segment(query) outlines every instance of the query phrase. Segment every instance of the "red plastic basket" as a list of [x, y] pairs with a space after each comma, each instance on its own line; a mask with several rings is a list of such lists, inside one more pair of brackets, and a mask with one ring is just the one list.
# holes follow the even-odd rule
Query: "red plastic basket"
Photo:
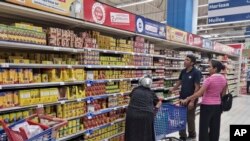
[[[10, 141], [32, 141], [36, 139], [45, 137], [47, 141], [48, 140], [51, 141], [56, 139], [56, 134], [58, 130], [62, 127], [67, 124], [67, 121], [63, 119], [56, 118], [49, 116], [34, 114], [24, 119], [14, 123], [9, 126], [2, 120], [0, 120], [0, 123], [3, 127], [4, 132], [1, 132], [0, 130], [0, 134], [5, 132], [9, 140]], [[17, 132], [11, 129], [13, 127], [21, 123], [25, 122], [26, 121], [31, 125], [37, 125], [41, 127], [44, 131], [41, 133], [32, 137], [29, 139], [24, 129], [23, 128], [19, 128], [20, 132]], [[36, 117], [40, 118], [39, 119], [39, 120], [43, 119], [56, 122], [56, 124], [51, 127], [49, 126], [38, 123], [32, 122], [34, 121], [30, 120]]]

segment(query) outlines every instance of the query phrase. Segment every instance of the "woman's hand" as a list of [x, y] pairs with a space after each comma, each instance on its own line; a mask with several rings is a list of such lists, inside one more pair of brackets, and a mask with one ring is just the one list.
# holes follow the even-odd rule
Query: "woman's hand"
[[162, 100], [159, 100], [159, 101], [156, 105], [155, 107], [158, 108], [160, 108], [162, 104]]
[[190, 100], [187, 98], [185, 99], [180, 101], [181, 103], [181, 105], [187, 105]]

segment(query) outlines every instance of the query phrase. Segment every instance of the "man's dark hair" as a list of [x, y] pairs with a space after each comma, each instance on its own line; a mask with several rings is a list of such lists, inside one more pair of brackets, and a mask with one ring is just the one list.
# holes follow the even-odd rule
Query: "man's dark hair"
[[195, 56], [190, 54], [191, 55], [187, 55], [188, 59], [189, 57], [192, 63], [193, 62], [195, 66], [196, 62], [196, 57]]

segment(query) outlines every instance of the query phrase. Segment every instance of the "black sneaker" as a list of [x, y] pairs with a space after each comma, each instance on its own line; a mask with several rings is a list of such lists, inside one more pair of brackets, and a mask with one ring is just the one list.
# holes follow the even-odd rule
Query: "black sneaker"
[[186, 141], [187, 138], [185, 137], [180, 137], [179, 139], [182, 141]]

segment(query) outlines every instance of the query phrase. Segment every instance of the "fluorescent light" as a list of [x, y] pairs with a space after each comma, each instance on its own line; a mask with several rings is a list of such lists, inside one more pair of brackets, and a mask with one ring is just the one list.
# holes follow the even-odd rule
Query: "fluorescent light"
[[211, 40], [222, 39], [229, 39], [234, 38], [232, 39], [237, 38], [241, 38], [250, 37], [250, 35], [243, 35], [241, 36], [232, 36], [222, 37], [210, 38]]
[[201, 7], [207, 7], [208, 5], [209, 4], [205, 4], [203, 5], [198, 5], [199, 9]]
[[155, 0], [144, 0], [142, 1], [141, 1], [129, 3], [121, 4], [115, 6], [118, 8], [120, 8], [132, 6], [142, 4], [154, 1]]

